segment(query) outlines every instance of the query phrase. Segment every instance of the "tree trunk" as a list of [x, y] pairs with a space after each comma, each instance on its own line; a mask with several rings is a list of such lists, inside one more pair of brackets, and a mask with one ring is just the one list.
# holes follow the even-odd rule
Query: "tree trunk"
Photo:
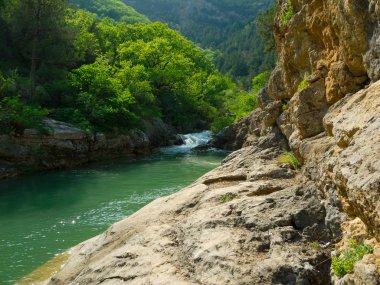
[[33, 40], [32, 47], [31, 60], [30, 79], [30, 83], [29, 98], [30, 102], [34, 102], [36, 95], [36, 80], [37, 60], [37, 40], [35, 37]]

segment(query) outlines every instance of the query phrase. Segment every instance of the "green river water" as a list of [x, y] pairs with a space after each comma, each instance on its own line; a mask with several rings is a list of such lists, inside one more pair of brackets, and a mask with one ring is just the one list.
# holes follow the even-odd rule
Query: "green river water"
[[75, 245], [104, 231], [113, 223], [130, 215], [156, 198], [170, 194], [189, 184], [206, 172], [218, 166], [225, 155], [221, 152], [191, 153], [185, 151], [179, 152], [170, 150], [165, 153], [157, 154], [150, 157], [133, 160], [122, 160], [87, 166], [80, 168], [21, 177], [13, 180], [0, 181], [0, 284], [12, 284], [59, 253]]

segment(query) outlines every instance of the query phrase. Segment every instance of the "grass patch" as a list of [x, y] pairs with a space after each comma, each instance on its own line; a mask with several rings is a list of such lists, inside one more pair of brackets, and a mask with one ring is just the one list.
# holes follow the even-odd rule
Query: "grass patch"
[[280, 163], [291, 165], [295, 170], [299, 170], [302, 166], [302, 164], [297, 158], [294, 154], [293, 152], [286, 152], [284, 153], [276, 160]]
[[235, 194], [229, 193], [226, 194], [222, 195], [221, 194], [218, 198], [219, 201], [223, 203], [229, 202], [237, 198], [239, 198], [239, 196]]
[[332, 263], [331, 267], [335, 275], [339, 277], [342, 277], [354, 269], [355, 264], [362, 259], [365, 255], [373, 252], [373, 247], [369, 245], [362, 244], [358, 244], [354, 241], [350, 241], [350, 247], [342, 251], [341, 256], [334, 256], [332, 259]]
[[290, 0], [287, 0], [286, 5], [286, 6], [282, 8], [280, 15], [281, 16], [279, 16], [283, 26], [286, 26], [291, 18], [295, 15], [295, 13], [292, 4]]
[[299, 84], [297, 88], [297, 91], [299, 91], [309, 86], [310, 84], [307, 80], [308, 76], [309, 75], [305, 74], [303, 79]]
[[318, 249], [321, 248], [321, 244], [320, 246], [319, 242], [315, 241], [311, 242], [310, 243], [309, 241], [308, 246], [314, 249]]

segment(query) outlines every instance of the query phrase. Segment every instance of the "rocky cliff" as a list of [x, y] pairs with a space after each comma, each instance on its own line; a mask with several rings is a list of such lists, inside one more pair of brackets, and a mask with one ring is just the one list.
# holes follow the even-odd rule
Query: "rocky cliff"
[[[275, 22], [275, 36], [280, 55], [278, 64], [270, 79], [269, 87], [260, 94], [260, 107], [249, 116], [228, 129], [213, 143], [232, 149], [242, 148], [225, 159], [221, 166], [198, 180], [194, 184], [171, 196], [157, 200], [127, 219], [116, 224], [103, 234], [72, 248], [68, 262], [46, 284], [261, 284], [380, 284], [380, 18], [380, 2], [371, 0], [280, 0], [278, 15]], [[347, 247], [352, 240], [370, 245], [372, 250], [345, 275], [337, 277], [330, 269], [331, 259]], [[303, 164], [301, 171], [297, 171], [286, 165], [278, 162], [278, 157], [287, 149], [292, 150]], [[292, 17], [285, 23], [283, 15], [287, 11]]]
[[132, 156], [145, 154], [149, 154], [152, 148], [169, 144], [175, 137], [173, 130], [159, 119], [144, 123], [144, 131], [136, 129], [131, 131], [127, 134], [121, 135], [106, 135], [102, 133], [88, 134], [83, 131], [69, 124], [50, 119], [46, 119], [44, 123], [46, 131], [42, 133], [34, 129], [25, 129], [22, 134], [16, 135], [0, 135], [0, 178], [8, 178], [30, 171], [53, 169], [71, 167], [98, 160], [103, 159], [115, 158], [123, 156]]

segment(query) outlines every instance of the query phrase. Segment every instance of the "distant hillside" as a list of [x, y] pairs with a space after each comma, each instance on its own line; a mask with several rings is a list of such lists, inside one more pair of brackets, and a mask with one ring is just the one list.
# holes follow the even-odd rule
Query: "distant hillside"
[[108, 17], [120, 21], [133, 24], [134, 23], [146, 23], [150, 22], [147, 17], [139, 13], [133, 8], [118, 0], [70, 0], [71, 3], [83, 9], [85, 9], [102, 17]]
[[[258, 38], [254, 25], [252, 23], [258, 14], [266, 10], [273, 5], [274, 0], [196, 0], [192, 1], [184, 0], [121, 0], [125, 3], [133, 7], [138, 11], [148, 16], [152, 20], [167, 22], [172, 27], [178, 30], [183, 34], [199, 44], [204, 48], [210, 48], [220, 51], [219, 56], [217, 52], [215, 61], [218, 68], [225, 73], [229, 73], [236, 79], [240, 79], [247, 85], [251, 78], [265, 69], [274, 65], [274, 56], [266, 54], [264, 46]], [[248, 64], [252, 66], [248, 68], [244, 67]]]

